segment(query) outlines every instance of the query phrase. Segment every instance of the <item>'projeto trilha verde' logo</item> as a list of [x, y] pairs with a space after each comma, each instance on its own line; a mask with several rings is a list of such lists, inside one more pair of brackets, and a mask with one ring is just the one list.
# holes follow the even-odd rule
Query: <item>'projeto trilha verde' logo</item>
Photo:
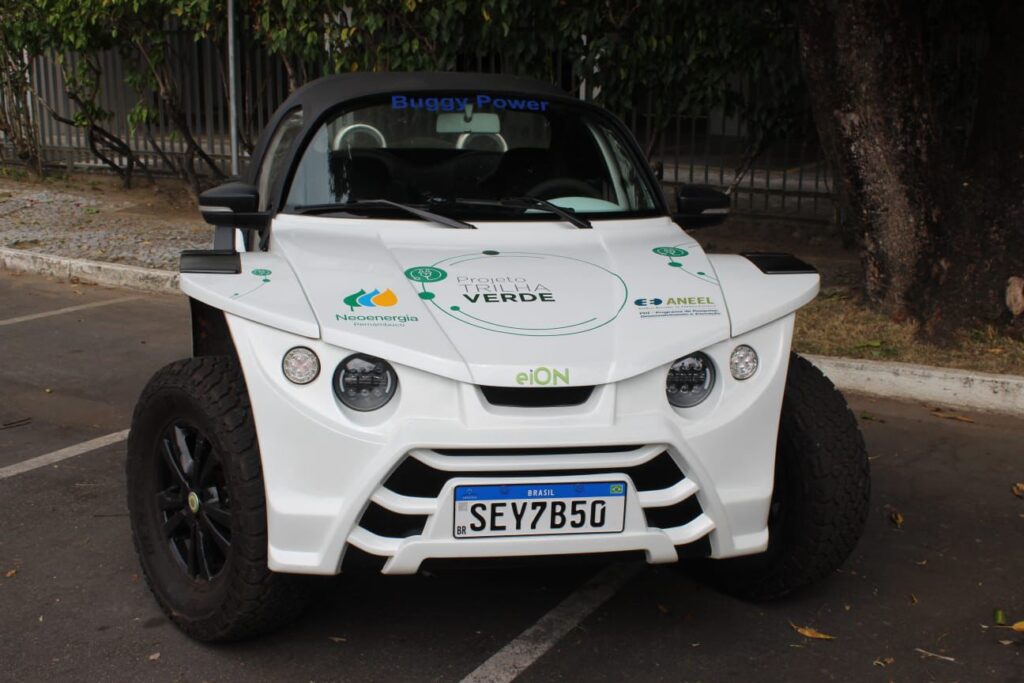
[[566, 385], [570, 385], [570, 373], [568, 368], [560, 369], [541, 366], [527, 371], [517, 373], [515, 377], [515, 381], [517, 385], [538, 386], [556, 386], [561, 384]]

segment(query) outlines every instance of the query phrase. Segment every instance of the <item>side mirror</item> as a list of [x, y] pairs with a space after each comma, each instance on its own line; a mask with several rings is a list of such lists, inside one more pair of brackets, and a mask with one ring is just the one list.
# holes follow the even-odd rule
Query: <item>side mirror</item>
[[269, 226], [271, 218], [270, 212], [259, 212], [259, 190], [254, 186], [243, 182], [233, 181], [212, 188], [200, 194], [199, 205], [201, 213], [205, 221], [218, 228], [232, 228], [258, 230]]
[[690, 229], [705, 227], [721, 224], [728, 216], [731, 205], [730, 196], [706, 186], [694, 185], [682, 185], [677, 188], [676, 196], [677, 204], [677, 212], [672, 218], [685, 228]]

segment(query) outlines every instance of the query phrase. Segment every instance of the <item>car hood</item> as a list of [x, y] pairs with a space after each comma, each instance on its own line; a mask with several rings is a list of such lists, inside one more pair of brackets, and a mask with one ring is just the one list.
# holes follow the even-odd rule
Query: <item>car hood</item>
[[497, 386], [598, 385], [637, 375], [729, 337], [730, 325], [723, 295], [711, 263], [700, 246], [667, 218], [620, 221], [594, 221], [594, 230], [582, 230], [561, 222], [480, 223], [477, 230], [448, 229], [421, 221], [282, 216], [274, 220], [272, 251], [287, 260], [314, 313], [324, 342], [462, 381]]

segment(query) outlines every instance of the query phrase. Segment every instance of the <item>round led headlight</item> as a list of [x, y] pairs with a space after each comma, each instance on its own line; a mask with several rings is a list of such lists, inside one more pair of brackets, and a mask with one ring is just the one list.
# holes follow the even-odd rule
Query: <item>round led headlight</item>
[[282, 361], [282, 367], [283, 373], [288, 380], [296, 384], [303, 385], [312, 382], [320, 374], [320, 362], [314, 351], [305, 347], [295, 347], [286, 352]]
[[748, 379], [755, 374], [759, 366], [759, 360], [756, 351], [751, 347], [747, 345], [739, 345], [732, 352], [730, 358], [730, 370], [733, 377], [738, 380], [744, 380]]
[[383, 360], [363, 354], [354, 354], [344, 359], [339, 365], [334, 375], [334, 390], [339, 399], [349, 408], [359, 411], [371, 411], [381, 408], [391, 400], [397, 390], [398, 378], [390, 364]]
[[676, 407], [687, 408], [698, 405], [710, 395], [715, 381], [715, 371], [711, 360], [704, 353], [695, 353], [679, 359], [673, 363], [668, 373], [666, 381], [666, 394], [670, 403]]

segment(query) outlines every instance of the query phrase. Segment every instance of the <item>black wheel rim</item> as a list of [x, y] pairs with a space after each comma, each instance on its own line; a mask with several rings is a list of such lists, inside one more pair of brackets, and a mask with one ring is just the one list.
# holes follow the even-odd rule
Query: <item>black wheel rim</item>
[[230, 499], [220, 456], [209, 440], [196, 427], [183, 422], [174, 422], [165, 429], [159, 441], [159, 473], [156, 499], [162, 531], [172, 555], [183, 571], [194, 580], [211, 581], [222, 572], [228, 560], [231, 544], [231, 522]]

